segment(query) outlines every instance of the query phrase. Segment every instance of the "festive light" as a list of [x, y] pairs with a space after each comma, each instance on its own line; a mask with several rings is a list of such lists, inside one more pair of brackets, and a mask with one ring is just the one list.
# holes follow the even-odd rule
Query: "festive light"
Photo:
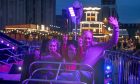
[[12, 49], [15, 49], [15, 47], [12, 47]]
[[106, 61], [105, 59], [105, 66], [104, 70], [106, 70], [104, 72], [105, 74], [104, 79], [105, 77], [104, 81], [105, 83], [103, 84], [112, 84], [112, 65], [111, 61], [107, 59]]
[[1, 42], [2, 43], [4, 43], [3, 39]]
[[111, 70], [111, 66], [107, 65], [109, 66], [106, 66], [107, 71], [108, 70]]
[[9, 44], [6, 45], [9, 46]]
[[18, 70], [21, 71], [22, 69], [21, 65], [19, 68], [18, 66]]

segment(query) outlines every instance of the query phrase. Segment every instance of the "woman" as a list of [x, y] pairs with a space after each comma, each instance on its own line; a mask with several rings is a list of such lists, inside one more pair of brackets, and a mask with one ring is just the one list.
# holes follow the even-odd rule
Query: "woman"
[[[56, 39], [51, 39], [48, 43], [48, 47], [46, 51], [47, 51], [47, 55], [45, 56], [41, 56], [41, 61], [54, 62], [60, 62], [62, 59], [61, 55], [60, 55], [58, 50], [59, 44], [58, 40]], [[49, 64], [50, 63], [41, 66], [45, 67], [47, 70], [48, 68], [47, 73], [46, 70], [44, 74], [43, 72], [43, 78], [46, 79], [51, 80], [49, 79], [54, 79], [56, 75], [56, 72], [58, 68], [58, 65], [53, 64]], [[57, 69], [55, 71], [49, 70], [50, 69]]]
[[47, 55], [45, 56], [41, 56], [41, 60], [50, 61], [52, 62], [53, 61], [57, 62], [55, 61], [61, 61], [61, 59], [62, 59], [60, 54], [58, 50], [59, 46], [59, 43], [57, 39], [52, 39], [48, 42]]

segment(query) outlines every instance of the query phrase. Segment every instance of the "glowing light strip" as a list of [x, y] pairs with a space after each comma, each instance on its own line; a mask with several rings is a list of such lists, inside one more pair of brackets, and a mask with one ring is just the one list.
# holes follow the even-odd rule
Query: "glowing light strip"
[[7, 41], [1, 38], [0, 39], [0, 43], [6, 45], [7, 47], [11, 47], [13, 49], [17, 48], [14, 46], [14, 45]]
[[84, 8], [84, 10], [100, 10], [102, 8], [94, 7], [88, 7]]
[[68, 8], [71, 16], [74, 17], [75, 17], [75, 15], [73, 7], [70, 7]]

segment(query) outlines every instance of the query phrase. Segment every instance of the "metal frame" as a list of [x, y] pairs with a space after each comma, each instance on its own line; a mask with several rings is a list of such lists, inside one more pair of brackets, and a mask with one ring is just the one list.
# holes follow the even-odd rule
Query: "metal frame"
[[[90, 65], [86, 64], [74, 63], [70, 63], [58, 62], [54, 62], [40, 61], [34, 61], [36, 62], [32, 62], [29, 67], [29, 73], [30, 75], [29, 80], [31, 80], [32, 82], [32, 78], [37, 72], [42, 71], [46, 71], [51, 70], [52, 71], [56, 71], [56, 75], [54, 79], [55, 80], [47, 80], [44, 82], [52, 82], [56, 81], [57, 83], [61, 82], [61, 84], [65, 83], [63, 84], [67, 83], [68, 84], [87, 84], [85, 83], [79, 82], [73, 81], [75, 82], [71, 81], [67, 81], [57, 80], [57, 79], [59, 75], [60, 71], [64, 71], [65, 72], [66, 71], [65, 67], [62, 67], [65, 69], [60, 68], [64, 65], [73, 65], [73, 64], [80, 67], [80, 69], [74, 70], [67, 70], [69, 72], [74, 72], [79, 70], [80, 71], [85, 71], [92, 72], [92, 78], [93, 84], [94, 84], [94, 70]], [[45, 67], [41, 68], [36, 68], [38, 69], [32, 70], [32, 69], [35, 64], [35, 67], [38, 63], [39, 65], [44, 64], [52, 64], [59, 65], [58, 68], [54, 69], [50, 69]], [[42, 80], [37, 79], [33, 79], [33, 81], [42, 81]], [[85, 69], [87, 70], [82, 70]], [[23, 83], [24, 84], [24, 80]], [[84, 68], [85, 67], [87, 68]]]
[[44, 84], [46, 84], [48, 82], [52, 84], [55, 83], [68, 84], [86, 84], [88, 83], [74, 81], [66, 81], [54, 80], [49, 80], [37, 79], [27, 79], [23, 81], [22, 84], [29, 84], [27, 83], [31, 81], [34, 82], [44, 82]]

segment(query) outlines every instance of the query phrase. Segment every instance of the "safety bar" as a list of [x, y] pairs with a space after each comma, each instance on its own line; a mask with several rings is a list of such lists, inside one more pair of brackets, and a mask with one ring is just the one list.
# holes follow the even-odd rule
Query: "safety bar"
[[31, 71], [33, 65], [38, 64], [53, 64], [62, 65], [60, 66], [65, 65], [78, 65], [82, 67], [84, 66], [90, 69], [87, 69], [91, 72], [94, 72], [94, 70], [90, 65], [86, 64], [74, 63], [69, 63], [59, 62], [55, 62], [41, 61], [35, 61], [31, 63], [29, 67], [29, 73], [33, 73]]
[[43, 81], [45, 83], [43, 84], [49, 83], [54, 84], [52, 83], [57, 84], [55, 83], [64, 84], [87, 84], [87, 83], [75, 81], [68, 81], [54, 80], [50, 80], [36, 79], [27, 79], [23, 81], [22, 84], [28, 84], [28, 82], [41, 82], [41, 84], [42, 84]]

